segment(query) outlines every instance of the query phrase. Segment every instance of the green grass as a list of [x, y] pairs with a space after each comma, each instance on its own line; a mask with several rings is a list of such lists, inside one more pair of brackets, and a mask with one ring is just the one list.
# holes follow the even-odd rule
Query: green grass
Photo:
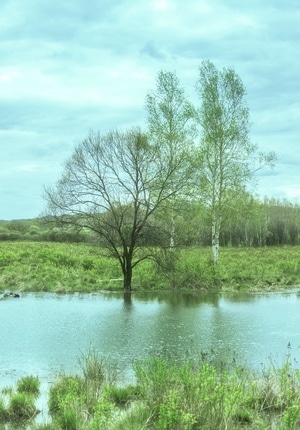
[[43, 291], [61, 292], [70, 293], [79, 291], [86, 292], [90, 292], [105, 289], [109, 289], [113, 284], [110, 279], [119, 277], [119, 268], [116, 262], [101, 256], [99, 250], [83, 245], [72, 244], [46, 243], [23, 242], [9, 243], [0, 242], [0, 289], [38, 292]]
[[32, 420], [38, 413], [35, 403], [39, 395], [40, 391], [39, 392], [40, 382], [38, 377], [26, 376], [17, 381], [16, 391], [11, 387], [3, 389], [0, 396], [0, 422], [4, 423], [7, 422], [14, 422], [14, 429], [19, 424]]
[[17, 386], [17, 391], [20, 393], [27, 393], [32, 395], [33, 396], [38, 396], [40, 391], [40, 382], [38, 378], [39, 377], [29, 376], [25, 376], [18, 381]]
[[35, 397], [27, 393], [23, 392], [17, 392], [12, 394], [9, 401], [8, 410], [8, 415], [11, 420], [22, 421], [27, 420], [32, 418], [36, 415], [37, 411], [35, 404]]
[[[270, 429], [285, 430], [295, 430], [300, 428], [300, 371], [293, 366], [289, 355], [282, 367], [278, 368], [271, 364], [257, 372], [247, 370], [237, 365], [228, 365], [219, 370], [206, 360], [185, 362], [180, 364], [163, 358], [150, 358], [135, 365], [136, 384], [126, 386], [118, 386], [100, 359], [98, 366], [105, 377], [90, 385], [92, 374], [59, 375], [50, 388], [48, 405], [52, 422], [38, 424], [31, 420], [27, 421], [27, 429], [38, 430], [54, 429], [67, 430], [96, 430], [100, 429], [121, 430], [162, 430], [231, 429], [266, 430]], [[5, 402], [0, 395], [0, 416], [3, 424], [9, 425], [21, 419], [30, 419], [35, 411], [32, 401], [28, 394], [6, 390], [6, 395], [10, 394], [9, 402]], [[94, 393], [88, 392], [87, 387], [92, 387]]]
[[[168, 255], [158, 255], [159, 266], [153, 261], [144, 261], [134, 269], [133, 278], [133, 289], [142, 290], [160, 291], [164, 290], [197, 291], [201, 290], [245, 291], [270, 290], [289, 287], [300, 283], [300, 247], [284, 246], [285, 247], [241, 248], [221, 248], [220, 253], [220, 259], [217, 266], [213, 266], [210, 261], [210, 251], [209, 247], [187, 248], [176, 251], [171, 263]], [[44, 243], [36, 242], [0, 242], [0, 292], [5, 290], [18, 291], [30, 291], [34, 292], [47, 291], [63, 293], [82, 292], [92, 292], [104, 290], [122, 290], [122, 275], [118, 262], [102, 255], [104, 250], [84, 244]]]

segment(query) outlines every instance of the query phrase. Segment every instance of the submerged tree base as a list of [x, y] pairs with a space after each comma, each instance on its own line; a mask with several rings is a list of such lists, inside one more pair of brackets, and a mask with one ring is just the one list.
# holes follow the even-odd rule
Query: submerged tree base
[[[206, 360], [177, 363], [163, 358], [151, 358], [134, 366], [136, 380], [135, 384], [122, 386], [117, 383], [117, 372], [95, 354], [90, 352], [80, 360], [81, 375], [60, 375], [50, 388], [48, 405], [51, 422], [42, 424], [35, 423], [32, 415], [19, 417], [17, 424], [15, 417], [9, 414], [11, 403], [5, 403], [4, 397], [9, 395], [12, 400], [16, 395], [12, 389], [3, 389], [0, 399], [0, 421], [10, 429], [28, 419], [26, 429], [44, 430], [59, 429], [94, 430], [98, 429], [127, 430], [156, 429], [160, 430], [229, 429], [233, 430], [241, 428], [250, 429], [297, 429], [300, 425], [300, 370], [294, 369], [289, 356], [282, 368], [276, 368], [273, 364], [257, 373], [246, 370], [239, 366], [223, 366], [219, 370]], [[17, 393], [23, 392], [35, 393], [38, 386], [36, 378], [29, 377], [27, 381], [18, 382]]]

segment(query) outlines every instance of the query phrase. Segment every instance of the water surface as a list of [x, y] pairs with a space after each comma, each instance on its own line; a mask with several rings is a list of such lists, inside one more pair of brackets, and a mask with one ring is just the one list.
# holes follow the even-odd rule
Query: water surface
[[135, 294], [130, 298], [115, 294], [64, 295], [46, 294], [24, 294], [19, 298], [12, 298], [0, 301], [0, 387], [9, 384], [20, 377], [29, 374], [38, 375], [42, 381], [51, 382], [58, 371], [63, 370], [69, 372], [78, 371], [78, 357], [92, 347], [103, 357], [111, 362], [115, 362], [129, 374], [133, 361], [161, 353], [181, 358], [188, 356], [198, 357], [207, 353], [216, 357], [230, 360], [234, 355], [240, 363], [256, 367], [270, 358], [281, 365], [289, 352], [295, 360], [300, 361], [300, 298], [295, 291], [287, 294], [224, 296], [210, 295], [198, 296]]

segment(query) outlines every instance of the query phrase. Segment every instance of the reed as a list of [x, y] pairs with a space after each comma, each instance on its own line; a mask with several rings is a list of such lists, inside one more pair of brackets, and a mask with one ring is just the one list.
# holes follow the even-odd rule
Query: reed
[[[173, 360], [153, 357], [135, 364], [136, 384], [121, 387], [104, 367], [101, 359], [97, 367], [106, 376], [93, 385], [94, 394], [87, 395], [86, 384], [92, 374], [59, 375], [51, 387], [49, 395], [49, 409], [52, 419], [50, 423], [38, 424], [31, 420], [26, 422], [27, 429], [42, 430], [94, 430], [98, 429], [123, 430], [138, 430], [142, 429], [161, 430], [229, 429], [234, 430], [242, 428], [251, 430], [258, 429], [266, 430], [272, 428], [287, 430], [297, 429], [300, 425], [300, 372], [288, 356], [282, 367], [277, 368], [271, 363], [257, 372], [251, 371], [232, 363], [219, 369], [213, 366], [209, 360], [201, 358], [198, 362], [189, 360], [179, 363]], [[33, 402], [33, 396], [27, 393], [6, 389], [5, 394], [9, 399], [0, 398], [0, 420], [8, 428], [17, 421], [31, 419], [36, 412]]]

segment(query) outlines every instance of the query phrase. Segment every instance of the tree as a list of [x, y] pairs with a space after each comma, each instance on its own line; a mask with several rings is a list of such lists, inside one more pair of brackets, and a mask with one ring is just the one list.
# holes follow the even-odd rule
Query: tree
[[143, 245], [143, 238], [151, 228], [151, 219], [155, 213], [165, 201], [180, 191], [181, 185], [178, 181], [175, 186], [174, 178], [177, 174], [177, 161], [161, 158], [157, 148], [149, 143], [146, 135], [138, 129], [132, 129], [126, 132], [113, 131], [103, 135], [99, 133], [90, 133], [89, 137], [78, 146], [69, 160], [65, 163], [63, 176], [54, 188], [45, 188], [45, 197], [47, 204], [47, 214], [63, 223], [90, 230], [96, 234], [100, 243], [106, 250], [110, 256], [118, 260], [122, 269], [124, 290], [130, 293], [132, 281], [132, 272], [135, 266], [151, 256]]
[[240, 246], [238, 245], [251, 246], [261, 246], [265, 245], [268, 234], [267, 216], [262, 202], [249, 193], [245, 191], [238, 193], [235, 190], [232, 194], [231, 204], [226, 215], [226, 219], [224, 220], [222, 232], [230, 243], [231, 245]]
[[224, 214], [228, 205], [230, 205], [231, 196], [233, 191], [242, 191], [253, 177], [256, 170], [260, 169], [265, 165], [271, 165], [275, 158], [274, 153], [264, 154], [258, 152], [258, 147], [249, 141], [249, 110], [245, 101], [246, 90], [240, 78], [232, 68], [225, 68], [219, 71], [211, 61], [206, 60], [201, 63], [196, 89], [201, 101], [201, 105], [195, 116], [198, 123], [201, 127], [200, 164], [200, 190], [209, 211], [211, 223], [212, 251], [212, 260], [215, 265], [218, 260], [220, 231]]
[[169, 232], [170, 240], [169, 247], [171, 251], [175, 248], [175, 234], [176, 200], [178, 193], [172, 192], [172, 190], [177, 188], [178, 179], [183, 180], [183, 184], [186, 192], [192, 172], [192, 165], [190, 161], [190, 153], [194, 135], [194, 129], [191, 121], [192, 117], [192, 107], [185, 97], [184, 91], [175, 72], [160, 71], [157, 76], [155, 91], [150, 91], [146, 97], [146, 106], [149, 135], [150, 139], [157, 147], [162, 157], [173, 160], [178, 167], [176, 175], [173, 175], [173, 180], [170, 184], [172, 197], [165, 203], [169, 206], [164, 208], [164, 215], [168, 217], [170, 227]]

